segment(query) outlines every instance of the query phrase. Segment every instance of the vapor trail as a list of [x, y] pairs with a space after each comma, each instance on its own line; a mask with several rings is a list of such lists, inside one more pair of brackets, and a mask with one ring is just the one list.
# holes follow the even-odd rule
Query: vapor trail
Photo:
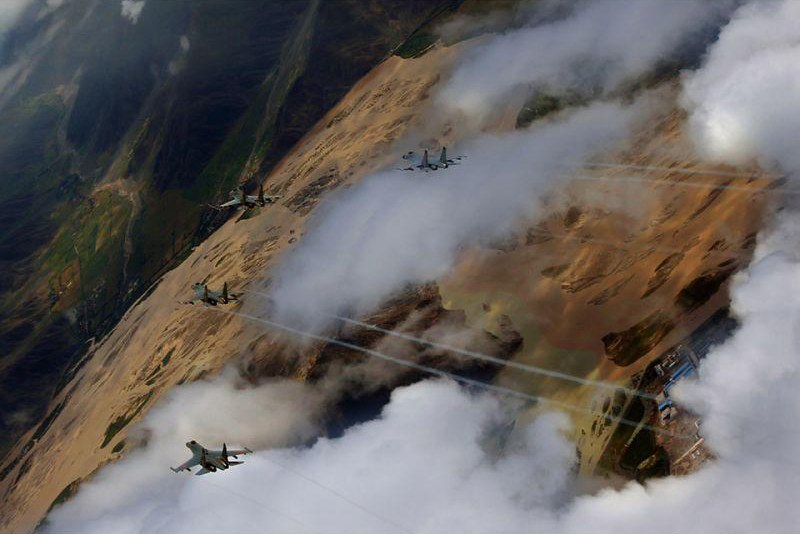
[[796, 189], [784, 189], [768, 187], [752, 187], [723, 184], [716, 184], [704, 182], [669, 180], [662, 180], [636, 176], [605, 177], [585, 175], [572, 176], [572, 179], [580, 181], [624, 182], [639, 183], [651, 183], [660, 186], [673, 186], [704, 189], [712, 189], [740, 191], [754, 193], [778, 193], [794, 195], [800, 194], [800, 190]]
[[649, 171], [665, 171], [684, 174], [701, 174], [723, 176], [733, 177], [752, 178], [758, 174], [732, 171], [723, 171], [713, 170], [680, 168], [659, 166], [635, 165], [631, 164], [592, 162], [575, 162], [570, 165], [591, 168], [615, 168], [636, 170]]
[[219, 313], [237, 316], [303, 337], [336, 345], [361, 352], [377, 358], [443, 378], [447, 378], [459, 383], [487, 390], [496, 393], [537, 403], [541, 402], [556, 407], [571, 411], [601, 416], [608, 420], [636, 428], [642, 428], [671, 437], [693, 439], [691, 435], [671, 432], [651, 425], [630, 420], [623, 417], [613, 415], [542, 396], [527, 394], [511, 389], [468, 378], [432, 367], [384, 354], [380, 352], [344, 341], [305, 331], [286, 325], [244, 313], [231, 311], [218, 308], [206, 307], [205, 309]]
[[[363, 327], [389, 335], [466, 356], [475, 359], [490, 362], [498, 365], [571, 382], [582, 385], [607, 389], [613, 391], [622, 390], [631, 395], [656, 401], [656, 396], [623, 386], [607, 382], [593, 380], [574, 375], [540, 367], [507, 360], [478, 352], [428, 340], [398, 331], [386, 329], [364, 322], [334, 314], [317, 312], [320, 315]], [[268, 294], [252, 290], [247, 292], [270, 299]]]
[[320, 533], [305, 523], [290, 515], [270, 507], [255, 499], [247, 495], [215, 483], [204, 477], [203, 482], [209, 485], [213, 486], [222, 491], [224, 491], [239, 498], [250, 502], [273, 514], [280, 516], [302, 527], [306, 530], [315, 534], [320, 534]]
[[326, 491], [379, 520], [410, 534], [413, 534], [414, 531], [392, 520], [386, 518], [376, 513], [334, 489], [329, 487], [310, 477], [284, 464], [279, 463], [265, 457], [264, 459], [276, 466], [286, 471], [291, 473], [300, 478]]
[[[634, 421], [623, 417], [610, 415], [603, 412], [538, 395], [528, 394], [515, 390], [464, 377], [459, 375], [385, 354], [378, 351], [333, 338], [308, 332], [272, 321], [239, 312], [235, 312], [218, 308], [206, 307], [211, 311], [243, 317], [249, 320], [265, 324], [274, 328], [312, 339], [329, 343], [358, 351], [377, 358], [443, 378], [447, 378], [459, 383], [479, 388], [496, 393], [529, 401], [535, 403], [541, 402], [555, 407], [574, 412], [600, 416], [608, 420], [634, 428], [645, 429], [671, 438], [695, 439], [695, 435], [680, 433], [676, 433], [648, 424]], [[729, 417], [746, 421], [753, 420], [735, 413], [722, 410], [718, 412]], [[786, 463], [790, 460], [765, 452], [764, 457], [776, 462]], [[784, 430], [790, 430], [789, 426], [778, 423]], [[794, 469], [795, 475], [800, 476], [800, 470]]]
[[[639, 247], [637, 248], [624, 246], [615, 241], [579, 236], [573, 236], [566, 234], [560, 234], [548, 231], [540, 230], [532, 230], [531, 234], [547, 236], [566, 241], [578, 241], [581, 243], [588, 243], [631, 252], [642, 252], [649, 251], [674, 254], [686, 254], [690, 249], [685, 250], [671, 247], [657, 247], [649, 248]], [[731, 254], [724, 252], [709, 250], [705, 252], [709, 255], [730, 258]]]
[[333, 314], [323, 314], [329, 317], [351, 324], [360, 326], [386, 334], [450, 352], [454, 352], [475, 359], [489, 362], [506, 367], [567, 381], [582, 385], [606, 389], [612, 391], [622, 390], [631, 395], [652, 400], [657, 398], [653, 395], [641, 392], [637, 390], [608, 382], [598, 381], [540, 367], [502, 359], [482, 353], [424, 339], [405, 333], [387, 329], [361, 321]]

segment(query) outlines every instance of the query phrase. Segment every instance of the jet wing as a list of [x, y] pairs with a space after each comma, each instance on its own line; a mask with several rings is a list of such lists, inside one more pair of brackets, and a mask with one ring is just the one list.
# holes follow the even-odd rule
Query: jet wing
[[209, 298], [215, 300], [220, 300], [222, 296], [222, 291], [214, 290], [209, 290], [208, 295]]
[[[250, 449], [245, 447], [244, 449], [227, 449], [227, 456], [236, 456], [249, 454], [254, 452]], [[224, 451], [218, 450], [213, 450], [206, 453], [215, 457], [221, 457]]]
[[190, 471], [192, 466], [193, 467], [200, 464], [200, 460], [198, 457], [192, 457], [191, 459], [185, 462], [176, 468], [169, 467], [175, 472]]
[[222, 208], [237, 206], [241, 204], [241, 201], [238, 199], [233, 199], [217, 207]]
[[247, 448], [243, 448], [245, 449], [235, 449], [229, 450], [227, 451], [229, 456], [236, 456], [249, 454], [253, 452], [253, 451]]
[[[281, 198], [281, 196], [274, 195], [270, 196], [266, 194], [263, 198], [264, 203], [271, 203]], [[246, 199], [248, 203], [256, 204], [261, 202], [261, 199], [257, 196], [251, 195], [247, 195]]]

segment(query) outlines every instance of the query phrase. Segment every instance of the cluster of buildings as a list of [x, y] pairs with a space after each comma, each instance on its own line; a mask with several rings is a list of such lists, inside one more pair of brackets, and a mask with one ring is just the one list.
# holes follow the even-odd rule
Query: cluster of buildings
[[677, 417], [678, 411], [670, 395], [670, 390], [682, 379], [695, 374], [699, 365], [699, 359], [692, 349], [684, 345], [678, 345], [672, 351], [665, 355], [659, 363], [655, 365], [654, 370], [657, 376], [663, 380], [663, 387], [656, 397], [660, 421], [665, 424]]

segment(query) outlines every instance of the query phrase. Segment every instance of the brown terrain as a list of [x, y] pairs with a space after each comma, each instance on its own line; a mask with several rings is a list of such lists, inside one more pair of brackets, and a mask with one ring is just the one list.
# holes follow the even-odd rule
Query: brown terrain
[[[637, 380], [650, 362], [726, 305], [730, 276], [748, 263], [772, 182], [766, 177], [722, 176], [692, 157], [680, 112], [668, 109], [657, 112], [649, 126], [638, 132], [630, 149], [602, 156], [604, 161], [686, 170], [690, 173], [665, 170], [639, 171], [597, 167], [580, 171], [567, 187], [548, 200], [549, 212], [492, 249], [466, 250], [451, 276], [387, 303], [370, 321], [421, 333], [442, 320], [473, 332], [473, 341], [483, 352], [623, 385]], [[293, 346], [287, 337], [241, 317], [180, 304], [190, 296], [190, 284], [203, 280], [215, 288], [226, 280], [233, 289], [263, 289], [280, 257], [302, 236], [309, 215], [327, 192], [353, 183], [397, 158], [397, 142], [419, 125], [426, 101], [458, 52], [459, 46], [436, 48], [417, 59], [388, 58], [348, 93], [264, 180], [267, 193], [284, 195], [277, 204], [233, 217], [129, 310], [114, 330], [92, 348], [51, 405], [46, 421], [22, 438], [0, 467], [3, 506], [0, 531], [21, 532], [33, 530], [62, 491], [71, 491], [103, 465], [125, 455], [127, 432], [172, 386], [218, 373], [227, 363], [238, 362], [244, 371], [319, 381], [328, 366], [342, 360], [365, 357], [330, 345]], [[523, 373], [474, 365], [467, 372], [521, 390], [604, 412], [630, 409], [630, 399], [607, 401], [608, 393]], [[583, 471], [616, 470], [603, 454], [617, 426], [595, 413], [573, 413]], [[464, 371], [462, 362], [405, 344], [418, 361]], [[338, 334], [368, 347], [387, 341], [374, 331], [346, 329]], [[247, 293], [234, 311], [258, 315], [267, 307], [263, 298]], [[452, 142], [457, 134], [443, 125], [439, 141]], [[406, 374], [397, 383], [416, 378]], [[625, 180], [633, 175], [648, 181]]]

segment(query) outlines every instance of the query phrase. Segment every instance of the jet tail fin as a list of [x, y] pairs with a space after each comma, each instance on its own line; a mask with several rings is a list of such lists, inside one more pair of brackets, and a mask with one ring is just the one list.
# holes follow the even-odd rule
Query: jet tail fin
[[209, 295], [208, 286], [206, 285], [204, 285], [204, 299], [205, 301], [209, 301]]
[[429, 165], [429, 159], [428, 152], [427, 148], [424, 152], [421, 164], [422, 167], [428, 167]]
[[224, 282], [223, 287], [222, 301], [227, 303], [229, 299], [228, 294], [228, 289], [227, 282]]
[[259, 185], [258, 201], [263, 207], [264, 203], [265, 205], [265, 201], [263, 185]]
[[446, 147], [443, 146], [441, 151], [440, 160], [439, 158], [440, 163], [444, 164], [445, 166], [447, 163], [447, 158]]

